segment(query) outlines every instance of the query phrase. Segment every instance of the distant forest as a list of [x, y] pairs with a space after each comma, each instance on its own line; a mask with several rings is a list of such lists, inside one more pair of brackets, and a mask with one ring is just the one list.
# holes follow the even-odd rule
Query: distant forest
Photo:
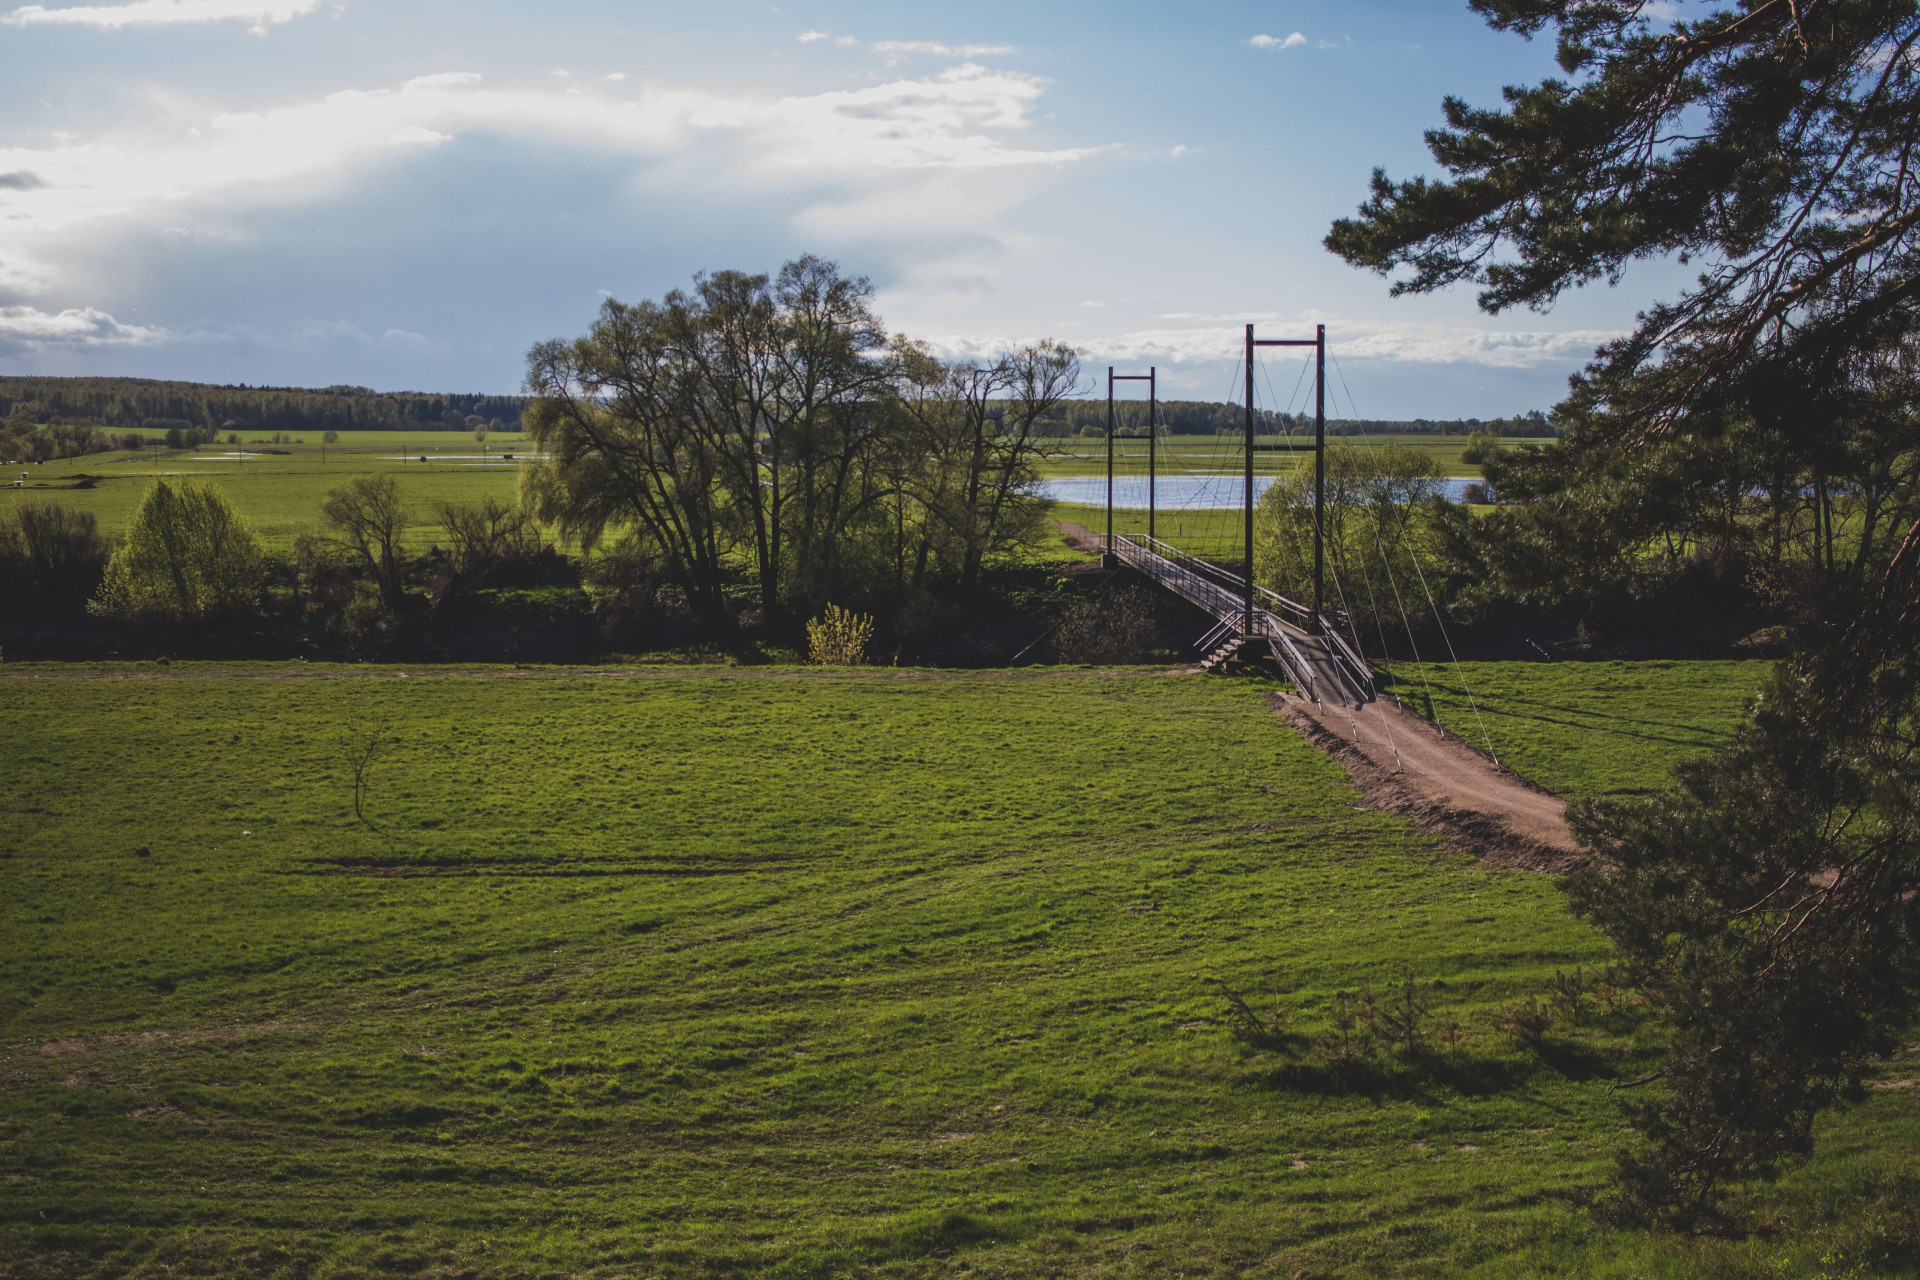
[[491, 427], [516, 428], [527, 397], [471, 394], [381, 393], [364, 387], [339, 385], [316, 389], [257, 387], [129, 378], [0, 376], [0, 419], [25, 418], [33, 422], [163, 432], [176, 427], [219, 432], [308, 432], [368, 430], [468, 430], [474, 417]]
[[[348, 384], [315, 389], [221, 385], [133, 378], [0, 376], [0, 428], [18, 438], [8, 455], [55, 457], [139, 444], [141, 431], [187, 446], [228, 433], [313, 433], [366, 430], [518, 430], [527, 396], [382, 392]], [[1511, 436], [1551, 437], [1557, 433], [1545, 415], [1537, 411], [1504, 419], [1328, 421], [1329, 434], [1420, 434], [1465, 435], [1484, 430]], [[1229, 403], [1169, 400], [1157, 406], [1161, 434], [1182, 436], [1236, 434], [1244, 429], [1243, 410]], [[1036, 426], [1036, 434], [1063, 437], [1101, 437], [1106, 427], [1105, 399], [1065, 401]], [[1256, 431], [1264, 436], [1312, 431], [1311, 415], [1289, 415], [1257, 410]], [[1147, 405], [1133, 399], [1115, 406], [1121, 435], [1144, 435]], [[27, 440], [36, 427], [55, 428], [43, 439]]]
[[[1506, 418], [1476, 419], [1353, 420], [1328, 418], [1327, 430], [1331, 435], [1423, 434], [1468, 436], [1481, 430], [1504, 436], [1549, 438], [1558, 434], [1547, 416], [1538, 410]], [[1171, 400], [1158, 403], [1156, 417], [1162, 435], [1199, 435], [1238, 434], [1244, 431], [1244, 411], [1238, 404]], [[1067, 401], [1049, 416], [1059, 435], [1100, 437], [1106, 429], [1107, 402], [1103, 399]], [[1296, 434], [1313, 431], [1312, 414], [1287, 414], [1255, 409], [1257, 435]], [[1144, 435], [1148, 408], [1144, 400], [1131, 399], [1115, 403], [1115, 422], [1121, 435]]]

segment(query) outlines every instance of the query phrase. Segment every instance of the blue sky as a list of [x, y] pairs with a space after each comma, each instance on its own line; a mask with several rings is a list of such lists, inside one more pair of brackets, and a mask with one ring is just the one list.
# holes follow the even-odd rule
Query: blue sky
[[[796, 253], [816, 251], [873, 280], [887, 324], [957, 358], [1046, 335], [1075, 343], [1093, 372], [1160, 366], [1165, 395], [1226, 398], [1243, 322], [1288, 337], [1325, 322], [1358, 411], [1367, 416], [1489, 416], [1551, 405], [1588, 352], [1678, 279], [1667, 264], [1565, 298], [1548, 314], [1481, 315], [1468, 289], [1437, 298], [1391, 300], [1384, 281], [1335, 261], [1319, 245], [1330, 221], [1356, 206], [1376, 163], [1398, 176], [1432, 171], [1420, 140], [1447, 92], [1490, 104], [1502, 86], [1551, 74], [1550, 46], [1488, 32], [1463, 2], [1100, 4], [625, 3], [471, 0], [141, 0], [6, 8], [0, 6], [0, 372], [123, 374], [273, 384], [361, 383], [383, 389], [514, 391], [531, 342], [584, 330], [604, 296], [654, 297], [707, 268], [771, 270]], [[1284, 408], [1293, 366], [1281, 360], [1270, 374]]]

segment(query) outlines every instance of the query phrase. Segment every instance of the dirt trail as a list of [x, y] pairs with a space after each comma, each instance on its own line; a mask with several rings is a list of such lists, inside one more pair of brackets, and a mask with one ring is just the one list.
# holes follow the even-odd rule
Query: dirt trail
[[1070, 548], [1087, 553], [1100, 554], [1105, 548], [1105, 537], [1098, 534], [1077, 523], [1066, 521], [1053, 521]]
[[[1530, 784], [1426, 720], [1385, 699], [1351, 708], [1332, 700], [1321, 703], [1275, 694], [1271, 704], [1298, 732], [1342, 764], [1373, 807], [1405, 815], [1444, 837], [1449, 847], [1497, 867], [1563, 874], [1588, 864], [1590, 858], [1573, 839], [1565, 821], [1565, 802]], [[1105, 540], [1078, 523], [1055, 521], [1070, 547], [1098, 553]]]
[[1371, 806], [1408, 816], [1444, 837], [1450, 849], [1473, 855], [1489, 866], [1552, 873], [1567, 873], [1589, 863], [1565, 824], [1565, 802], [1509, 772], [1438, 727], [1384, 699], [1354, 709], [1331, 702], [1317, 704], [1286, 695], [1272, 695], [1271, 704], [1292, 726], [1346, 768]]

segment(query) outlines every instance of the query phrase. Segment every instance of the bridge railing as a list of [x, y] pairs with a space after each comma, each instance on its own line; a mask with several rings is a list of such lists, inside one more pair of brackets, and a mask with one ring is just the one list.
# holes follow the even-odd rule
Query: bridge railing
[[1262, 611], [1256, 614], [1256, 625], [1263, 633], [1276, 658], [1304, 695], [1316, 702], [1320, 701], [1320, 693], [1314, 669], [1282, 626], [1276, 625], [1277, 620], [1270, 614]]
[[[1145, 535], [1115, 535], [1116, 554], [1120, 554], [1120, 544], [1129, 544], [1187, 568], [1244, 600], [1246, 592], [1246, 580], [1243, 574], [1193, 555], [1163, 540]], [[1255, 599], [1301, 628], [1311, 629], [1314, 614], [1310, 608], [1264, 586], [1255, 584]], [[1341, 610], [1328, 610], [1323, 615], [1343, 625], [1348, 616]]]
[[1266, 640], [1276, 658], [1307, 696], [1320, 700], [1319, 677], [1289, 630], [1319, 635], [1339, 675], [1351, 683], [1364, 700], [1372, 698], [1375, 692], [1371, 669], [1339, 631], [1348, 616], [1339, 611], [1318, 613], [1259, 585], [1249, 631], [1245, 610], [1245, 579], [1241, 575], [1188, 554], [1156, 538], [1134, 535], [1114, 537], [1111, 550], [1117, 558], [1211, 613], [1224, 627], [1247, 633], [1249, 639]]
[[1366, 697], [1371, 698], [1375, 692], [1371, 670], [1367, 663], [1349, 644], [1330, 618], [1322, 616], [1321, 634], [1329, 641], [1329, 647], [1336, 661]]

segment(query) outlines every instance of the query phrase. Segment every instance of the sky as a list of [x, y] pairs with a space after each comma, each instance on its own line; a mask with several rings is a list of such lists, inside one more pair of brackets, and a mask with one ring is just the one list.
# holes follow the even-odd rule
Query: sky
[[[1597, 344], [1630, 327], [1638, 309], [1677, 285], [1668, 263], [1562, 297], [1550, 312], [1480, 313], [1470, 287], [1433, 297], [1390, 298], [1387, 281], [1332, 258], [1321, 238], [1362, 200], [1375, 165], [1397, 177], [1436, 172], [1421, 143], [1447, 93], [1492, 106], [1502, 86], [1552, 75], [1551, 45], [1489, 31], [1460, 0], [1278, 0], [1268, 3], [666, 3], [587, 0], [135, 0], [17, 6], [0, 6], [0, 371], [496, 393], [518, 391], [531, 343], [585, 332], [604, 298], [655, 298], [708, 269], [767, 271], [811, 251], [871, 280], [886, 325], [959, 360], [1049, 336], [1081, 349], [1091, 394], [1104, 394], [1106, 368], [1159, 371], [1162, 398], [1230, 399], [1245, 322], [1265, 337], [1307, 337], [1324, 322], [1337, 368], [1334, 408], [1370, 417], [1489, 417], [1550, 407]], [[1265, 356], [1256, 397], [1264, 407], [1302, 407], [1294, 354]]]

